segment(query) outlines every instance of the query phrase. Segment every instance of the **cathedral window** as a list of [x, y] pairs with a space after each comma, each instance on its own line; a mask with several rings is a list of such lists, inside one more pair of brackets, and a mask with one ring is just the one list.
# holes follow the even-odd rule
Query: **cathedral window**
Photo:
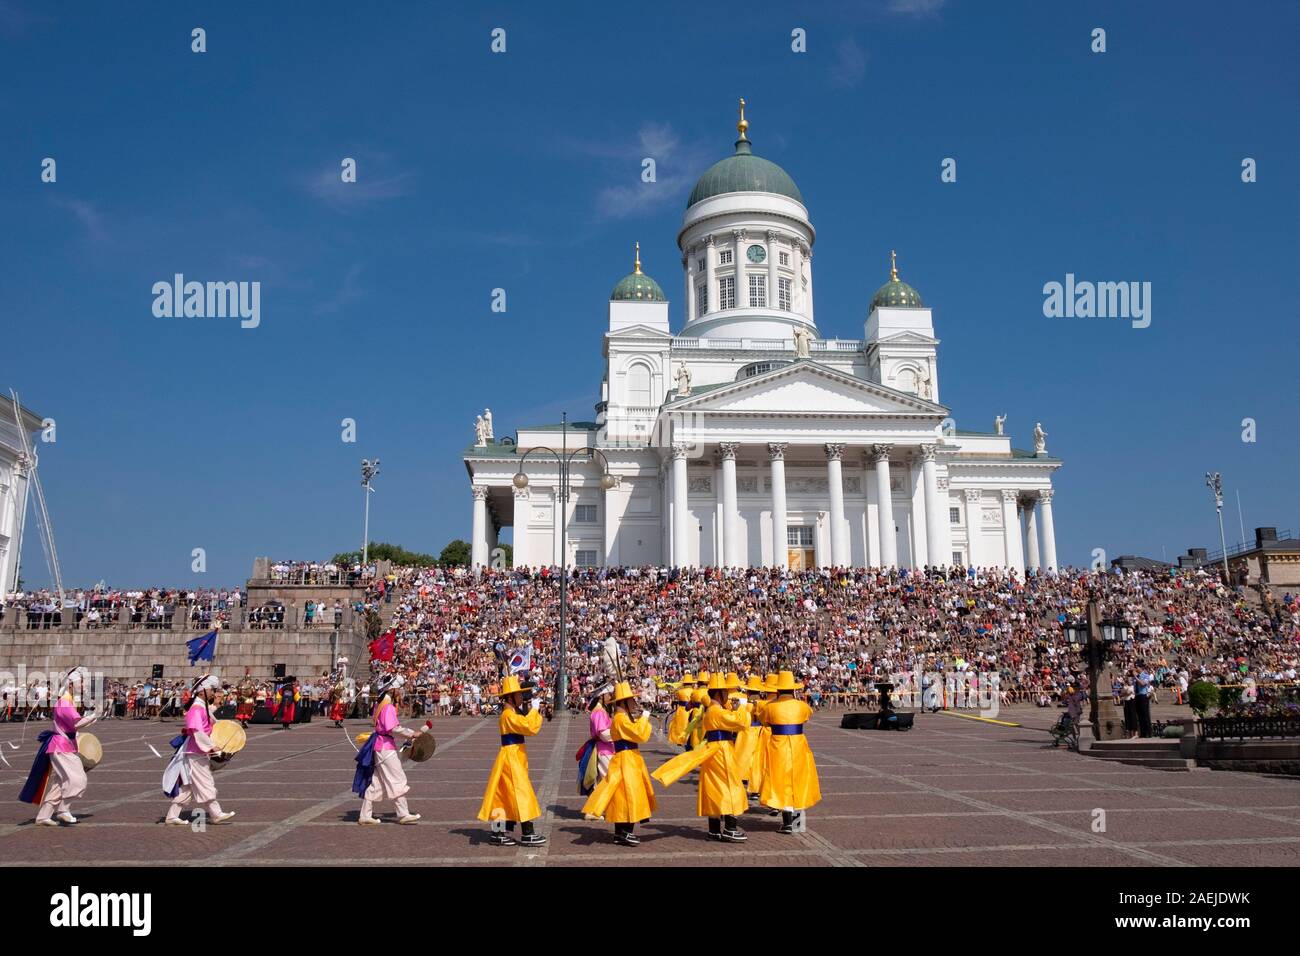
[[719, 254], [719, 265], [728, 265], [732, 263], [733, 259], [733, 254], [732, 250], [721, 250]]
[[778, 278], [778, 304], [780, 309], [784, 311], [792, 311], [791, 280], [787, 278]]
[[596, 523], [597, 519], [597, 506], [593, 504], [577, 504], [574, 509], [574, 523]]
[[649, 406], [651, 402], [650, 370], [646, 365], [637, 363], [629, 369], [627, 378], [628, 398], [628, 404], [636, 406]]
[[[960, 509], [956, 507], [950, 507], [949, 514], [950, 524], [955, 525], [960, 525], [961, 519]], [[953, 562], [957, 564], [961, 562]]]
[[578, 549], [575, 555], [575, 565], [578, 567], [597, 567], [597, 551], [593, 549]]
[[734, 276], [727, 276], [719, 279], [719, 309], [735, 309], [736, 280]]
[[708, 312], [708, 287], [707, 283], [702, 283], [697, 286], [696, 293], [696, 312], [697, 316], [703, 315]]
[[706, 270], [706, 261], [703, 257], [697, 260], [697, 264], [696, 271], [699, 273], [704, 273]]
[[766, 283], [766, 276], [761, 275], [751, 274], [749, 277], [749, 302], [752, 307], [761, 307], [765, 308], [767, 306]]

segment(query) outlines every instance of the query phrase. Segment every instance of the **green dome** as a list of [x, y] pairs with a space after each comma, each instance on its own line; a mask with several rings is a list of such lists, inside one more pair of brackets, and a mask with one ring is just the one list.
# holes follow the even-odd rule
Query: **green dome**
[[902, 308], [920, 308], [924, 306], [920, 295], [913, 287], [898, 278], [895, 253], [891, 252], [891, 275], [890, 280], [880, 287], [871, 298], [870, 309], [879, 307]]
[[626, 276], [617, 283], [610, 296], [611, 301], [644, 301], [665, 302], [666, 298], [659, 284], [652, 278], [644, 274], [634, 272]]
[[742, 138], [736, 142], [736, 153], [716, 163], [707, 170], [696, 183], [688, 199], [688, 207], [711, 197], [728, 193], [743, 192], [764, 192], [782, 195], [802, 203], [802, 196], [792, 178], [777, 164], [752, 154], [749, 140]]
[[652, 278], [642, 272], [638, 242], [635, 249], [634, 271], [623, 278], [616, 284], [610, 296], [610, 301], [636, 301], [667, 302], [666, 298], [659, 284]]

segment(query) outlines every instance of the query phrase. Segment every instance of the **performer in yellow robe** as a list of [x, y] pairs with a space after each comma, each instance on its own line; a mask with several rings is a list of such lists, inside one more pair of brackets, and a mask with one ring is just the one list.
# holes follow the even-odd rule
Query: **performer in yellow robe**
[[682, 747], [686, 742], [686, 732], [691, 714], [690, 704], [694, 679], [688, 674], [683, 677], [675, 694], [675, 707], [668, 726], [667, 736], [670, 743]]
[[781, 833], [793, 833], [796, 815], [819, 802], [821, 797], [814, 758], [804, 732], [806, 723], [812, 715], [811, 708], [804, 702], [795, 698], [794, 691], [802, 688], [791, 671], [781, 671], [776, 684], [777, 696], [764, 707], [763, 722], [771, 734], [765, 744], [765, 763], [761, 794], [762, 803], [782, 813]]
[[708, 818], [710, 836], [724, 842], [744, 842], [747, 838], [737, 823], [736, 816], [744, 813], [747, 807], [747, 798], [740, 780], [734, 749], [737, 734], [749, 725], [749, 717], [745, 711], [731, 708], [728, 702], [729, 691], [738, 688], [722, 674], [713, 674], [708, 685], [708, 694], [711, 700], [702, 720], [703, 742], [700, 747], [674, 757], [658, 768], [651, 776], [667, 787], [698, 766], [700, 772], [697, 801], [697, 815]]
[[[478, 818], [493, 823], [492, 844], [499, 846], [539, 846], [545, 844], [547, 837], [536, 834], [531, 821], [542, 814], [529, 778], [525, 738], [538, 734], [542, 723], [539, 703], [535, 698], [530, 708], [525, 702], [525, 694], [516, 675], [510, 675], [504, 679], [497, 696], [502, 699], [502, 710], [499, 720], [501, 746], [492, 768]], [[517, 842], [511, 834], [517, 821], [521, 824], [521, 837]]]
[[758, 758], [761, 733], [761, 711], [764, 702], [762, 698], [766, 692], [764, 682], [756, 675], [750, 675], [743, 689], [747, 698], [745, 707], [750, 719], [748, 728], [740, 732], [736, 745], [737, 762], [740, 770], [741, 778], [747, 792], [752, 796], [758, 794], [761, 777], [761, 762]]
[[615, 825], [615, 842], [624, 846], [637, 846], [640, 842], [633, 832], [635, 824], [647, 821], [656, 808], [653, 786], [638, 746], [648, 741], [653, 733], [649, 716], [641, 711], [629, 683], [621, 680], [615, 687], [612, 705], [614, 713], [611, 731], [616, 752], [610, 762], [607, 775], [595, 788], [583, 807], [583, 814], [602, 818]]

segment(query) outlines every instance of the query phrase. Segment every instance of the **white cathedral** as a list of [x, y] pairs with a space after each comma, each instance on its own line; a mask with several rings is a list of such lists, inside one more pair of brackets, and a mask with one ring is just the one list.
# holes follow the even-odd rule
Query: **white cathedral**
[[490, 565], [501, 527], [513, 527], [514, 566], [839, 566], [916, 567], [950, 565], [1056, 571], [1051, 476], [1062, 462], [1046, 453], [1044, 431], [1036, 424], [1033, 452], [1015, 449], [998, 419], [993, 433], [957, 431], [941, 398], [933, 314], [913, 287], [900, 280], [892, 254], [890, 278], [871, 298], [862, 339], [823, 338], [815, 319], [812, 256], [816, 235], [798, 188], [783, 168], [752, 153], [742, 101], [735, 152], [706, 170], [692, 190], [677, 240], [684, 274], [684, 320], [678, 333], [671, 332], [668, 302], [659, 284], [642, 271], [638, 247], [634, 270], [612, 288], [604, 344], [605, 370], [594, 421], [520, 427], [513, 439], [493, 437], [490, 410], [464, 460], [472, 486], [472, 565]]

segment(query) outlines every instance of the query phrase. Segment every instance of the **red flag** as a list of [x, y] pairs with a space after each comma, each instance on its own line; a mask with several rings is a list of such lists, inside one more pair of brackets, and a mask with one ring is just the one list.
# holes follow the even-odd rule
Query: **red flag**
[[393, 656], [395, 631], [391, 629], [369, 644], [370, 655], [372, 660], [390, 661]]

